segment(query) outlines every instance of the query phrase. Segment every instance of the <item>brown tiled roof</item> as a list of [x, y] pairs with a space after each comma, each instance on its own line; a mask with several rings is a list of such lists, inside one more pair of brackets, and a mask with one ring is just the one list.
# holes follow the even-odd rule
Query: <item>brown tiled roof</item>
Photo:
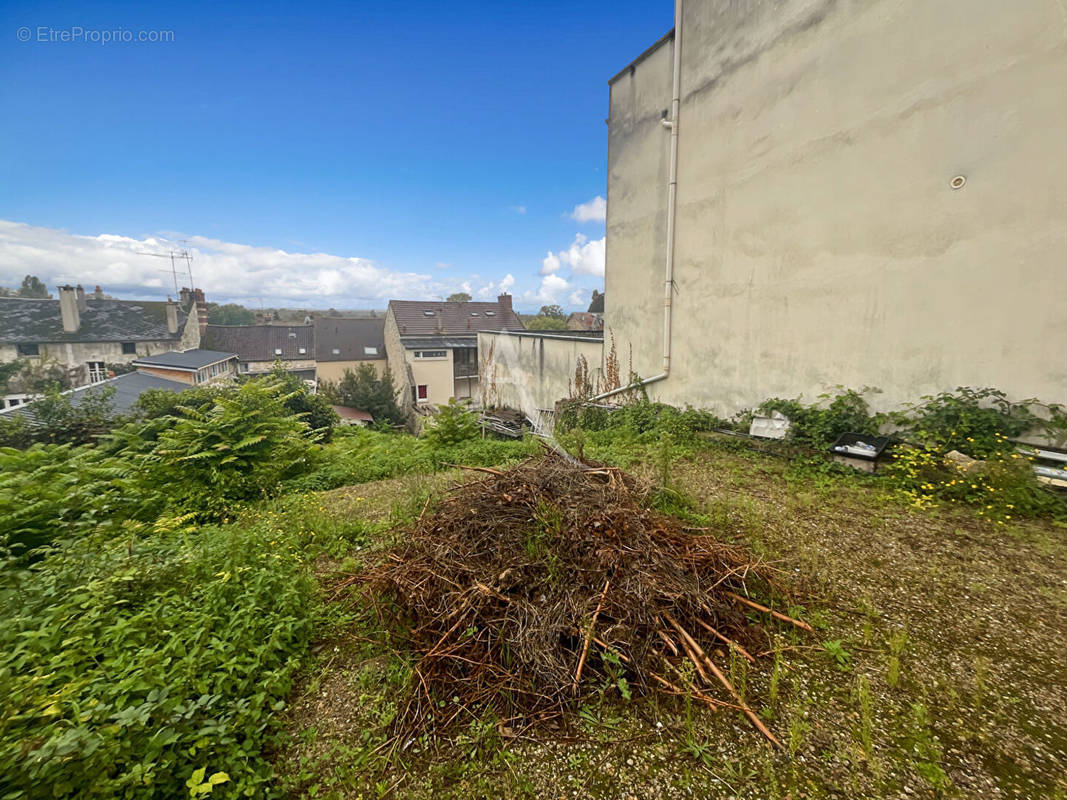
[[201, 343], [204, 348], [236, 353], [241, 361], [310, 360], [315, 358], [315, 340], [313, 327], [309, 325], [233, 325], [209, 325]]
[[[384, 318], [351, 318], [319, 317], [314, 320], [316, 360], [325, 362], [334, 361], [356, 361], [382, 359], [386, 358], [384, 338]], [[374, 347], [377, 351], [377, 355], [369, 355], [365, 353], [364, 347]]]
[[391, 300], [388, 307], [394, 315], [401, 336], [425, 335], [474, 335], [480, 330], [523, 330], [524, 326], [517, 314], [511, 309], [509, 297], [505, 302], [460, 302]]

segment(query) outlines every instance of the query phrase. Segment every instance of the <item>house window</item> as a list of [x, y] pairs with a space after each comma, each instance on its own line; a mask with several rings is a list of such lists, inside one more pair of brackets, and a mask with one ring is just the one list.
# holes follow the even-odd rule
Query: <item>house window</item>
[[306, 354], [307, 351], [306, 348], [300, 347], [302, 348], [298, 348], [298, 353], [301, 354]]
[[416, 359], [437, 359], [446, 358], [448, 354], [446, 350], [425, 350], [421, 351], [415, 351], [414, 355]]
[[339, 355], [340, 353], [340, 349], [338, 348], [332, 348], [332, 351], [331, 351], [333, 355]]
[[136, 342], [123, 342], [121, 345], [121, 350], [122, 354], [136, 354]]
[[246, 362], [242, 362], [240, 366], [241, 367], [241, 371], [247, 373], [249, 370], [249, 364]]
[[14, 407], [20, 405], [21, 401], [19, 398], [13, 398], [9, 400], [9, 407]]
[[493, 311], [486, 311], [485, 314], [487, 316], [495, 316], [495, 312]]
[[417, 398], [420, 400], [426, 400], [428, 397], [428, 386], [424, 384], [417, 386]]
[[281, 348], [275, 348], [274, 351], [274, 355], [279, 356], [281, 356], [283, 352]]
[[378, 348], [375, 346], [364, 346], [363, 351], [365, 355], [378, 355]]
[[39, 356], [39, 344], [17, 344], [17, 352], [19, 356]]
[[102, 362], [95, 361], [87, 363], [89, 383], [93, 383], [105, 380], [107, 377], [107, 373], [104, 361]]

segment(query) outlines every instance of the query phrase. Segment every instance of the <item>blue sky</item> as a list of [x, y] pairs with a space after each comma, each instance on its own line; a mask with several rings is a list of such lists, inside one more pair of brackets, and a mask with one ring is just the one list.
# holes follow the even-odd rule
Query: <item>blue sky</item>
[[[388, 295], [430, 296], [469, 286], [472, 294], [508, 288], [525, 309], [552, 298], [566, 307], [601, 283], [604, 226], [597, 206], [573, 219], [575, 207], [605, 195], [607, 80], [671, 27], [672, 6], [668, 0], [598, 2], [455, 3], [0, 3], [0, 284], [10, 284], [32, 269], [50, 282], [73, 279], [129, 295], [166, 293], [170, 278], [158, 271], [161, 260], [136, 256], [135, 249], [164, 252], [179, 240], [194, 251], [197, 279], [214, 298], [341, 307], [383, 305]], [[173, 31], [171, 43], [42, 41], [79, 27], [84, 31]], [[21, 27], [29, 29], [30, 42], [19, 41]]]

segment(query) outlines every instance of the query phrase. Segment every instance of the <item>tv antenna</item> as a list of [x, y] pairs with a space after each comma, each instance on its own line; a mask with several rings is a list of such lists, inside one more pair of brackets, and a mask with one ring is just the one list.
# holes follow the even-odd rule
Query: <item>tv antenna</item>
[[186, 269], [188, 276], [190, 290], [194, 288], [193, 279], [191, 268], [192, 257], [188, 250], [183, 249], [179, 251], [171, 249], [168, 253], [162, 254], [137, 251], [137, 254], [161, 258], [169, 258], [171, 262], [171, 266], [170, 270], [157, 270], [163, 272], [169, 272], [173, 275], [175, 299], [179, 298], [178, 277], [177, 279], [178, 271], [177, 262], [183, 259], [186, 263]]

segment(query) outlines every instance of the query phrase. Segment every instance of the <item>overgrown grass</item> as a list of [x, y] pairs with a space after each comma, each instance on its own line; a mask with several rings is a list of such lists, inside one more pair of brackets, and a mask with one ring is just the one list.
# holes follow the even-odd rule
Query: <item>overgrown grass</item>
[[445, 469], [451, 464], [478, 466], [500, 465], [537, 454], [539, 447], [535, 439], [509, 440], [472, 438], [456, 442], [438, 443], [432, 439], [418, 438], [405, 434], [384, 433], [361, 428], [336, 433], [334, 442], [324, 447], [313, 470], [287, 483], [287, 491], [322, 490], [413, 474], [429, 473]]

